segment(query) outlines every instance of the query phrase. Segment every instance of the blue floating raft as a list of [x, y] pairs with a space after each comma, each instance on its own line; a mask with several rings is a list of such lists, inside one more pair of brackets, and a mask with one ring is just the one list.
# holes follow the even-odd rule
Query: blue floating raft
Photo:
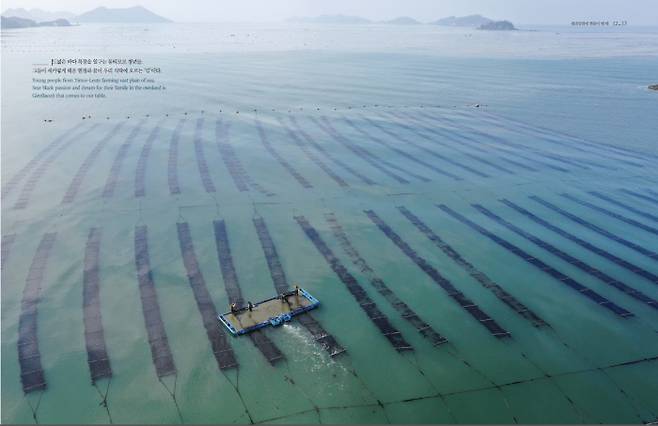
[[250, 307], [240, 307], [231, 311], [218, 315], [218, 320], [235, 336], [243, 335], [267, 326], [271, 326], [276, 327], [292, 320], [293, 317], [309, 311], [319, 306], [320, 302], [304, 289], [299, 288], [254, 304]]

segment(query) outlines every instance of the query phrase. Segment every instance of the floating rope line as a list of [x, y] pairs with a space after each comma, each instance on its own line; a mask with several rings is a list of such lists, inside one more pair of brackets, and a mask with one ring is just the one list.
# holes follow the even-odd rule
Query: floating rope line
[[177, 195], [181, 192], [178, 175], [178, 154], [179, 156], [178, 148], [181, 132], [186, 122], [185, 118], [179, 120], [172, 134], [169, 146], [168, 161], [168, 166], [167, 170], [168, 176], [168, 182], [169, 190], [171, 195]]
[[83, 122], [78, 124], [65, 131], [47, 145], [38, 153], [23, 167], [3, 184], [1, 190], [1, 199], [5, 200], [5, 197], [17, 187], [21, 180], [23, 180], [34, 168], [38, 166], [39, 162], [44, 159], [61, 145], [67, 138], [81, 127], [83, 126]]
[[[112, 375], [112, 371], [107, 351], [102, 320], [100, 301], [100, 245], [102, 232], [100, 228], [91, 228], [89, 232], [85, 250], [83, 277], [83, 319], [85, 331], [85, 343], [91, 380], [92, 384], [97, 391], [101, 399], [100, 405], [104, 407], [112, 424], [112, 418], [107, 401]], [[107, 379], [107, 386], [104, 392], [99, 388], [97, 381]]]
[[[462, 178], [446, 171], [399, 148], [393, 144], [371, 134], [355, 124], [353, 121], [346, 117], [341, 118], [352, 128], [372, 141], [393, 151], [399, 155], [436, 173], [445, 176], [450, 177], [456, 180], [462, 180]], [[392, 135], [387, 130], [381, 127], [375, 122], [367, 118], [363, 118], [367, 123], [387, 134]], [[404, 141], [409, 144], [417, 148], [418, 147], [414, 142]]]
[[634, 314], [612, 302], [593, 290], [531, 255], [516, 246], [501, 238], [444, 205], [437, 206], [449, 215], [480, 233], [515, 255], [552, 277], [557, 281], [565, 285], [600, 306], [623, 318], [632, 317]]
[[412, 177], [422, 182], [430, 182], [430, 179], [424, 176], [415, 173], [405, 168], [396, 165], [388, 161], [377, 156], [364, 148], [360, 147], [358, 144], [354, 143], [348, 138], [341, 134], [333, 125], [326, 116], [322, 116], [318, 122], [321, 123], [325, 131], [329, 131], [339, 139], [344, 141], [355, 148], [360, 152], [377, 162], [382, 164], [388, 168]]
[[99, 405], [103, 407], [108, 415], [109, 423], [113, 425], [113, 421], [109, 407], [108, 401], [110, 385], [111, 385], [111, 378], [107, 378], [107, 386], [105, 390], [101, 390], [97, 382], [95, 380], [92, 384], [101, 399]]
[[495, 337], [500, 338], [508, 337], [510, 333], [504, 329], [492, 318], [454, 286], [449, 280], [440, 274], [438, 270], [431, 265], [414, 250], [372, 210], [366, 210], [365, 213], [378, 228], [408, 257], [440, 287], [445, 291], [450, 298], [484, 327]]
[[[257, 232], [261, 246], [267, 262], [273, 284], [278, 294], [283, 294], [290, 290], [290, 286], [283, 268], [275, 245], [272, 239], [266, 224], [262, 217], [254, 217], [253, 222]], [[315, 342], [321, 345], [325, 350], [332, 357], [345, 353], [345, 349], [340, 345], [334, 337], [325, 330], [319, 322], [309, 312], [298, 317], [299, 322], [303, 326], [311, 333]]]
[[[554, 225], [508, 200], [504, 199], [501, 202], [520, 213], [531, 220], [586, 249], [636, 274], [641, 276], [654, 284], [658, 285], [658, 276], [649, 271], [621, 258], [570, 233]], [[570, 263], [581, 269], [634, 298], [649, 305], [654, 309], [658, 309], [658, 301], [623, 283], [594, 268], [588, 266], [583, 262], [576, 260], [569, 256], [565, 256], [559, 255]]]
[[153, 144], [159, 136], [161, 126], [165, 120], [161, 120], [153, 129], [147, 138], [141, 151], [138, 161], [135, 176], [135, 197], [142, 197], [146, 196], [145, 185], [146, 170], [148, 165], [148, 160]]
[[193, 291], [198, 310], [202, 320], [213, 354], [215, 357], [220, 370], [234, 368], [238, 368], [238, 363], [225, 332], [220, 328], [217, 322], [217, 311], [209, 292], [204, 278], [198, 263], [196, 256], [189, 226], [187, 222], [179, 223], [177, 225], [177, 230], [180, 248], [184, 265], [186, 270], [190, 286]]
[[[401, 120], [406, 121], [410, 120], [414, 122], [416, 127], [435, 135], [443, 139], [447, 139], [460, 144], [466, 144], [471, 150], [479, 152], [484, 155], [490, 157], [492, 152], [482, 147], [482, 142], [468, 137], [461, 132], [449, 132], [444, 129], [440, 130], [433, 126], [425, 120], [422, 120], [415, 116], [407, 114], [403, 115], [399, 113], [389, 111], [388, 113]], [[538, 172], [539, 170], [519, 161], [510, 159], [507, 155], [507, 151], [502, 151], [498, 149], [496, 144], [490, 143], [484, 143], [491, 147], [497, 147], [496, 155], [498, 159], [522, 169], [533, 172]], [[448, 145], [442, 142], [440, 139], [432, 138], [432, 142], [448, 147], [452, 147], [454, 145]]]
[[620, 189], [620, 191], [626, 194], [636, 198], [653, 204], [658, 205], [658, 199], [639, 193], [626, 189]]
[[644, 224], [628, 217], [612, 211], [589, 202], [578, 198], [570, 194], [562, 193], [561, 196], [574, 202], [578, 204], [589, 208], [610, 217], [612, 217], [620, 221], [643, 230], [652, 234], [658, 235], [658, 229]]
[[[597, 162], [581, 158], [574, 159], [553, 153], [549, 147], [549, 151], [532, 146], [528, 146], [506, 140], [505, 144], [516, 147], [522, 150], [526, 150], [560, 163], [585, 169], [592, 167], [612, 171], [618, 170], [617, 168], [601, 164]], [[547, 138], [546, 133], [539, 133], [544, 135], [544, 141], [560, 145], [568, 149], [582, 152], [586, 154], [589, 159], [592, 155], [615, 160], [615, 164], [619, 163], [619, 159], [603, 155], [599, 152], [593, 152], [557, 139]], [[506, 126], [499, 120], [487, 120], [485, 112], [485, 120], [495, 126], [517, 134], [523, 134], [523, 128]], [[526, 128], [525, 134], [530, 136], [536, 138], [538, 132], [534, 131], [529, 132]], [[473, 117], [460, 113], [456, 113], [463, 118], [473, 119]], [[480, 122], [482, 117], [478, 117], [476, 121]], [[630, 163], [634, 165], [643, 166], [634, 163]], [[449, 121], [456, 123], [454, 120]]]
[[618, 207], [625, 209], [637, 215], [653, 221], [658, 223], [658, 216], [649, 213], [638, 209], [628, 204], [620, 202], [605, 195], [599, 192], [595, 191], [589, 191], [588, 194], [607, 202]]
[[54, 162], [58, 156], [77, 140], [94, 130], [99, 125], [94, 125], [77, 135], [76, 137], [56, 146], [31, 172], [22, 188], [18, 198], [14, 206], [14, 209], [25, 209], [29, 204], [32, 194], [38, 183], [49, 168]]
[[113, 162], [102, 194], [103, 198], [110, 198], [113, 196], [120, 172], [124, 161], [130, 147], [140, 132], [145, 120], [141, 120], [131, 131], [124, 142], [119, 148]]
[[[478, 204], [473, 204], [474, 208], [489, 218], [552, 254], [590, 275], [595, 277], [604, 283], [622, 292], [627, 295], [648, 305], [654, 309], [658, 309], [658, 302], [636, 289], [620, 281], [613, 278], [607, 274], [576, 258], [535, 236], [508, 222], [482, 206]], [[510, 202], [504, 203], [517, 211], [521, 212], [521, 208]], [[600, 303], [606, 303], [605, 300]]]
[[358, 179], [363, 183], [367, 185], [374, 185], [375, 182], [336, 157], [328, 150], [324, 148], [321, 144], [317, 142], [300, 126], [295, 117], [291, 115], [288, 118], [297, 132], [301, 135], [303, 139], [328, 161], [330, 161], [343, 169]]
[[[615, 146], [599, 142], [591, 142], [579, 137], [568, 134], [560, 131], [526, 123], [516, 119], [513, 119], [489, 112], [485, 112], [484, 115], [488, 115], [499, 120], [503, 120], [514, 124], [522, 128], [525, 128], [535, 132], [539, 130], [544, 132], [544, 134], [553, 134], [560, 137], [566, 137], [579, 142], [583, 144], [597, 149], [600, 151], [607, 151], [619, 155], [645, 161], [647, 157], [658, 159], [658, 156], [648, 153], [639, 152], [625, 148]], [[554, 137], [552, 141], [559, 141], [559, 139]], [[570, 147], [572, 145], [566, 145]]]
[[[148, 230], [146, 225], [140, 225], [135, 227], [135, 262], [143, 314], [153, 362], [158, 379], [165, 389], [171, 395], [181, 422], [183, 424], [183, 417], [177, 402], [176, 395], [177, 372], [162, 319], [151, 267], [148, 246]], [[168, 376], [174, 376], [173, 388], [171, 389], [162, 379]]]
[[1, 259], [0, 270], [4, 270], [5, 265], [6, 261], [10, 254], [11, 250], [16, 238], [16, 234], [4, 234], [1, 238], [1, 246], [0, 257]]
[[409, 184], [410, 182], [406, 179], [393, 172], [386, 167], [384, 167], [384, 162], [377, 157], [357, 145], [353, 144], [336, 132], [324, 122], [319, 120], [314, 117], [309, 117], [310, 121], [323, 130], [336, 141], [345, 147], [358, 157], [373, 167], [401, 184]]
[[[234, 303], [238, 306], [245, 306], [240, 287], [238, 278], [233, 261], [228, 236], [224, 220], [217, 220], [213, 222], [218, 259], [226, 291], [229, 298], [229, 303]], [[278, 347], [259, 329], [248, 334], [250, 339], [272, 366], [279, 361], [284, 359], [284, 356]]]
[[[117, 124], [112, 131], [99, 141], [89, 153], [81, 165], [69, 186], [62, 200], [62, 204], [69, 204], [74, 201], [87, 174], [104, 148], [109, 142], [119, 131], [123, 125], [123, 122]], [[142, 120], [137, 126], [141, 126], [144, 120]]]
[[266, 150], [303, 188], [309, 189], [314, 186], [292, 166], [274, 147], [270, 141], [257, 115], [255, 118], [255, 124], [261, 141]]
[[[435, 132], [433, 128], [419, 125], [420, 121], [410, 114], [403, 115], [398, 112], [393, 112], [389, 111], [388, 114], [403, 122], [395, 122], [395, 124], [402, 127], [415, 135], [433, 143], [455, 151], [460, 154], [465, 155], [474, 160], [502, 172], [510, 174], [516, 174], [508, 169], [463, 149], [460, 144], [449, 144], [435, 137], [431, 137], [423, 133], [423, 130], [436, 136], [442, 137], [441, 133]], [[430, 148], [416, 143], [411, 139], [406, 138], [405, 143], [410, 144], [418, 149], [445, 161], [451, 158], [440, 155]], [[390, 136], [398, 138], [396, 134], [386, 129], [375, 121], [370, 119], [366, 118], [368, 122]], [[414, 126], [405, 124], [410, 121], [414, 122]], [[471, 173], [478, 170], [469, 167]], [[489, 177], [486, 174], [479, 177]], [[472, 146], [470, 150], [474, 150]], [[380, 114], [380, 117], [385, 118]], [[463, 168], [463, 166], [457, 166]]]
[[500, 300], [515, 312], [527, 320], [534, 326], [540, 327], [548, 324], [535, 313], [496, 283], [488, 276], [465, 259], [452, 247], [433, 231], [423, 222], [419, 218], [404, 207], [398, 207], [398, 210], [432, 242], [439, 249], [467, 272], [473, 278], [485, 288], [490, 291]]
[[[349, 186], [346, 181], [335, 172], [317, 156], [301, 138], [298, 134], [291, 129], [279, 116], [277, 120], [288, 136], [300, 149], [306, 156], [310, 160], [318, 167], [325, 172], [326, 175], [336, 182], [339, 186], [344, 187]], [[296, 131], [301, 133], [301, 129]]]
[[[402, 137], [397, 133], [383, 127], [371, 119], [365, 118], [368, 123], [374, 127], [378, 128], [382, 132], [396, 140], [402, 141], [406, 144], [413, 146], [417, 149], [422, 151], [444, 162], [482, 178], [489, 178], [491, 176], [479, 170], [464, 164], [438, 152], [425, 147], [416, 143], [412, 139]], [[432, 138], [422, 133], [417, 132], [413, 127], [402, 123], [394, 123], [420, 137], [433, 142]], [[355, 129], [358, 129], [349, 119], [345, 118]], [[450, 177], [457, 178], [454, 174], [449, 174]], [[445, 172], [440, 171], [441, 173], [445, 174]]]
[[371, 284], [405, 320], [411, 323], [421, 335], [429, 340], [433, 346], [437, 346], [447, 342], [447, 339], [426, 322], [393, 292], [390, 288], [375, 272], [352, 244], [343, 228], [339, 223], [334, 213], [326, 213], [325, 217], [335, 237], [344, 251], [360, 271], [365, 274]]
[[407, 342], [403, 336], [390, 322], [388, 318], [380, 309], [354, 277], [340, 261], [322, 239], [314, 228], [304, 216], [296, 216], [294, 218], [307, 236], [311, 241], [340, 280], [347, 288], [358, 304], [374, 325], [398, 352], [409, 350], [413, 350], [412, 346]]
[[658, 253], [652, 250], [647, 249], [640, 245], [618, 236], [581, 218], [581, 217], [574, 215], [539, 197], [534, 195], [529, 197], [532, 200], [566, 217], [588, 229], [629, 248], [641, 254], [650, 258], [655, 261], [658, 261]]
[[245, 192], [252, 188], [258, 192], [269, 197], [276, 195], [269, 191], [253, 180], [244, 167], [244, 166], [231, 144], [229, 135], [230, 123], [225, 123], [221, 120], [217, 120], [216, 125], [216, 140], [218, 149], [221, 157], [226, 167], [230, 174], [237, 189], [241, 192]]
[[[569, 170], [546, 161], [530, 157], [520, 153], [519, 151], [526, 152], [535, 156], [540, 156], [544, 157], [545, 155], [532, 150], [527, 146], [513, 143], [500, 137], [492, 135], [454, 121], [445, 117], [440, 117], [442, 121], [450, 123], [454, 128], [463, 132], [467, 131], [476, 136], [479, 136], [490, 141], [509, 155], [519, 158], [525, 161], [533, 163], [559, 172], [568, 173]], [[437, 121], [437, 118], [429, 116], [421, 111], [418, 115]]]
[[202, 132], [204, 123], [204, 117], [197, 119], [195, 129], [193, 142], [198, 169], [204, 189], [208, 193], [213, 193], [217, 191], [210, 175], [208, 166], [205, 155], [203, 144]]

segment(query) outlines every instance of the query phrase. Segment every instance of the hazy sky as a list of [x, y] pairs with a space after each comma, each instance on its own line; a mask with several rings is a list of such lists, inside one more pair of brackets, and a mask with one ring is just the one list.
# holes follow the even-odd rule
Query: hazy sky
[[184, 0], [2, 0], [2, 10], [12, 7], [37, 8], [48, 10], [65, 10], [79, 13], [100, 6], [125, 7], [139, 4], [176, 21], [277, 21], [293, 16], [307, 16], [323, 14], [344, 14], [357, 15], [379, 20], [405, 15], [424, 21], [434, 20], [446, 16], [479, 13], [495, 19], [508, 19], [520, 24], [567, 24], [574, 20], [627, 20], [630, 25], [658, 25], [658, 0]]

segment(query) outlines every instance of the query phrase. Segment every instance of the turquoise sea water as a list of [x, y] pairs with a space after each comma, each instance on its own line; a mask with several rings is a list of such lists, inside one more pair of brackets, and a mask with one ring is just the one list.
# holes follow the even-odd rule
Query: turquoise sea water
[[[508, 34], [431, 28], [173, 24], [165, 26], [94, 26], [2, 32], [2, 236], [2, 422], [78, 423], [343, 422], [643, 423], [657, 420], [658, 366], [658, 282], [657, 147], [656, 94], [645, 89], [658, 75], [658, 32], [650, 28], [603, 33], [554, 28]], [[277, 293], [252, 219], [264, 219], [289, 284], [298, 283], [323, 302], [312, 317], [347, 351], [332, 358], [299, 321], [263, 332], [285, 358], [271, 365], [248, 337], [227, 338], [239, 367], [219, 370], [198, 306], [227, 310], [231, 280], [221, 273], [213, 224], [223, 219], [242, 296], [255, 302]], [[56, 57], [135, 56], [162, 69], [167, 92], [144, 95], [116, 94], [103, 100], [67, 102], [31, 99], [31, 66]], [[135, 228], [146, 226], [151, 278], [157, 296], [146, 299], [147, 312], [157, 304], [176, 373], [158, 377], [152, 356], [163, 357], [162, 343], [151, 352], [136, 269]], [[295, 219], [304, 216], [337, 260], [356, 281], [413, 351], [397, 351], [367, 315], [371, 303], [358, 302]], [[111, 374], [92, 385], [85, 336], [85, 318], [100, 318]], [[471, 265], [524, 307], [515, 309], [433, 243], [400, 212], [403, 205]], [[210, 299], [198, 305], [183, 262], [176, 228], [186, 222]], [[370, 281], [379, 276], [394, 295], [448, 341], [434, 347]], [[83, 291], [93, 269], [84, 255], [91, 227], [99, 229], [98, 298], [85, 299]], [[428, 275], [368, 217], [370, 209], [414, 251]], [[355, 264], [326, 219], [332, 212], [368, 268]], [[441, 204], [523, 251], [521, 257], [436, 206]], [[474, 303], [510, 336], [497, 338], [471, 314]], [[47, 388], [24, 393], [21, 376], [41, 370]], [[543, 248], [477, 210], [476, 203], [536, 238]], [[565, 232], [558, 234], [501, 202], [505, 198]], [[22, 371], [18, 350], [37, 340], [39, 358], [24, 356]], [[36, 255], [45, 235], [56, 233], [48, 258]], [[575, 216], [573, 220], [529, 197], [536, 196]], [[573, 290], [565, 275], [591, 290]], [[547, 324], [533, 327], [527, 309]], [[438, 271], [443, 288], [429, 276]], [[540, 259], [538, 268], [524, 259]]]

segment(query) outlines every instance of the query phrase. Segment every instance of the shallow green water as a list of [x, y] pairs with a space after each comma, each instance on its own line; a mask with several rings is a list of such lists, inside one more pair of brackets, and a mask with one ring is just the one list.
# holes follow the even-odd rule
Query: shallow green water
[[[592, 231], [528, 198], [534, 194], [648, 250], [658, 251], [658, 236], [560, 197], [564, 191], [656, 229], [657, 222], [586, 194], [593, 189], [655, 216], [655, 204], [619, 191], [622, 187], [656, 198], [647, 191], [656, 186], [656, 96], [643, 88], [658, 69], [656, 58], [522, 59], [493, 54], [486, 59], [452, 57], [449, 51], [403, 53], [394, 48], [362, 51], [265, 49], [240, 53], [225, 51], [174, 53], [159, 46], [147, 59], [164, 65], [169, 92], [161, 97], [117, 97], [98, 103], [65, 104], [29, 100], [29, 64], [45, 59], [43, 33], [3, 36], [2, 189], [51, 140], [76, 125], [83, 124], [60, 143], [69, 143], [35, 179], [41, 160], [7, 193], [2, 204], [2, 235], [16, 238], [4, 253], [2, 277], [2, 422], [80, 422], [199, 423], [216, 422], [442, 422], [637, 423], [657, 420], [658, 311], [597, 279], [480, 214], [470, 204], [480, 204], [523, 229], [650, 297], [658, 300], [656, 284], [531, 221], [498, 201], [505, 197], [555, 225], [658, 276], [658, 261]], [[313, 315], [347, 351], [333, 360], [298, 322], [264, 331], [286, 358], [272, 367], [247, 337], [229, 339], [240, 367], [220, 372], [213, 356], [181, 258], [175, 224], [189, 222], [199, 265], [216, 308], [223, 312], [229, 303], [217, 257], [212, 221], [224, 219], [242, 294], [249, 300], [265, 299], [276, 292], [251, 218], [264, 217], [290, 283], [299, 283], [323, 303]], [[56, 231], [38, 302], [38, 341], [47, 390], [23, 394], [17, 348], [19, 319], [27, 274], [42, 236]], [[100, 306], [112, 377], [90, 385], [83, 317], [83, 264], [87, 234], [92, 227], [102, 228], [100, 251]], [[177, 373], [159, 380], [152, 362], [135, 269], [134, 229], [147, 225], [151, 267], [161, 313]], [[304, 216], [414, 350], [398, 353], [373, 324], [292, 217]], [[324, 217], [333, 211], [357, 250], [394, 293], [449, 341], [434, 348], [377, 291], [343, 251]], [[387, 238], [363, 212], [372, 209], [423, 258], [512, 335], [497, 340]], [[437, 208], [442, 203], [635, 314], [624, 319], [597, 305]], [[406, 206], [463, 257], [551, 325], [535, 328], [433, 245], [395, 207]], [[216, 144], [215, 121], [230, 123], [228, 142], [251, 179], [274, 195], [238, 190]], [[342, 187], [284, 132], [277, 120], [292, 117], [331, 158], [312, 145], [307, 150], [348, 185]], [[170, 141], [181, 119], [177, 169], [181, 194], [171, 194], [168, 180]], [[112, 163], [140, 119], [144, 124], [126, 149], [112, 197], [103, 196]], [[62, 203], [63, 196], [86, 158], [107, 134], [112, 136], [92, 158], [73, 202]], [[143, 198], [134, 196], [142, 149], [155, 125], [161, 128], [146, 161]], [[215, 192], [204, 190], [195, 150], [195, 125], [203, 119], [198, 135]], [[306, 188], [265, 148], [254, 123], [259, 119], [272, 147], [310, 185]], [[312, 122], [326, 116], [360, 156]], [[73, 46], [88, 54], [98, 33], [90, 30], [91, 41], [65, 37], [62, 52]], [[29, 179], [37, 180], [25, 209], [14, 208]], [[345, 116], [378, 141], [347, 125]], [[344, 166], [374, 181], [369, 186]]]

